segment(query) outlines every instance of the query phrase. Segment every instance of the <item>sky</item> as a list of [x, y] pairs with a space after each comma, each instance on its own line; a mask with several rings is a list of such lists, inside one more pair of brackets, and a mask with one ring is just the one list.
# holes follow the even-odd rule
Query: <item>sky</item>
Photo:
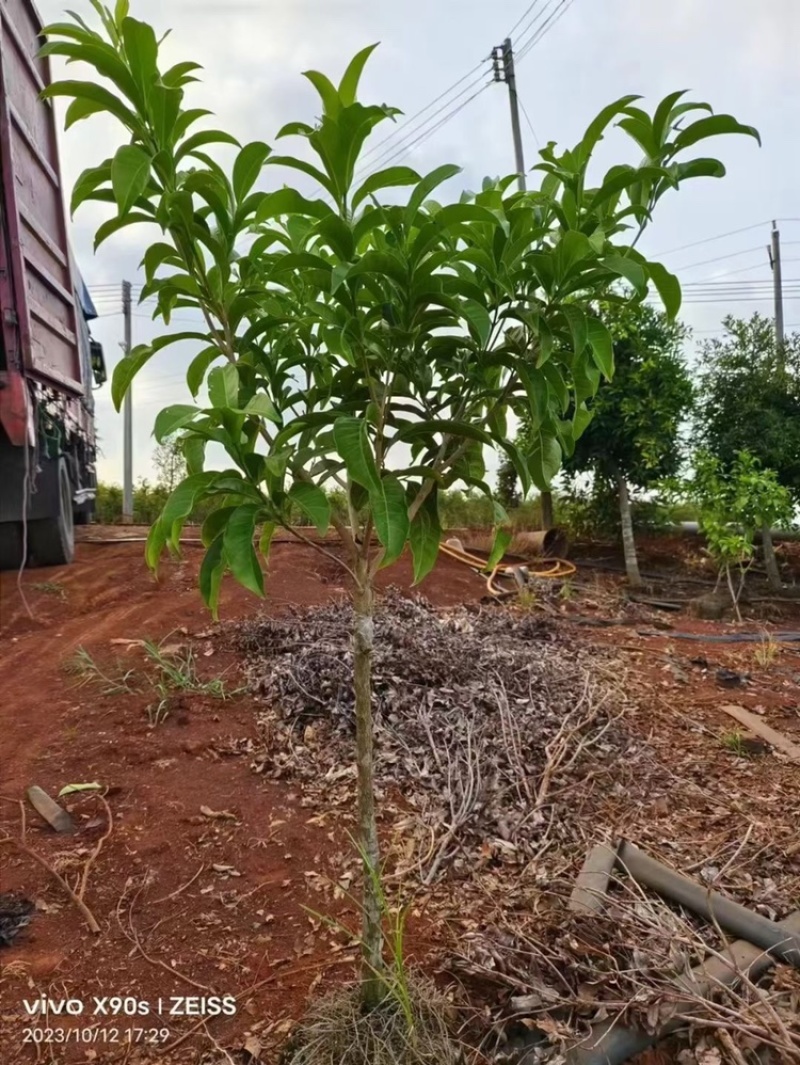
[[[163, 48], [167, 64], [188, 58], [203, 64], [200, 84], [189, 87], [189, 105], [213, 110], [213, 125], [245, 140], [271, 141], [287, 120], [313, 121], [317, 113], [317, 95], [300, 73], [310, 67], [337, 76], [360, 47], [381, 42], [362, 79], [362, 100], [398, 106], [405, 114], [388, 134], [382, 126], [368, 145], [367, 167], [403, 163], [424, 173], [445, 162], [456, 162], [463, 171], [444, 188], [456, 200], [462, 188], [478, 188], [483, 177], [512, 173], [514, 161], [506, 86], [492, 81], [489, 54], [510, 32], [515, 49], [526, 167], [534, 165], [539, 147], [552, 140], [563, 146], [574, 144], [601, 107], [624, 94], [639, 93], [650, 110], [670, 91], [681, 89], [761, 131], [762, 147], [749, 137], [723, 137], [703, 143], [703, 153], [721, 158], [729, 171], [723, 180], [696, 180], [665, 197], [638, 247], [676, 272], [685, 288], [682, 319], [694, 329], [695, 344], [719, 334], [724, 315], [772, 314], [768, 246], [773, 218], [780, 229], [787, 329], [800, 324], [800, 242], [800, 137], [797, 132], [800, 77], [796, 46], [800, 36], [800, 4], [795, 0], [529, 0], [306, 0], [131, 0], [131, 14], [171, 33]], [[123, 278], [141, 284], [139, 264], [151, 232], [150, 227], [125, 229], [93, 252], [94, 231], [108, 213], [103, 205], [80, 207], [70, 229], [75, 255], [102, 317], [92, 324], [111, 368], [121, 355], [122, 323], [119, 287]], [[161, 406], [191, 400], [182, 377], [194, 350], [177, 344], [160, 352], [137, 378], [134, 388], [134, 477], [152, 479], [153, 421]], [[124, 142], [122, 130], [106, 117], [92, 117], [61, 136], [61, 164], [68, 189], [84, 168], [98, 164]], [[122, 417], [113, 411], [108, 384], [96, 392], [101, 481], [122, 482]], [[67, 5], [94, 23], [88, 0], [37, 0], [44, 21], [60, 21]], [[639, 161], [618, 130], [602, 146], [602, 161]], [[134, 310], [133, 343], [145, 342], [159, 331], [144, 305]], [[277, 187], [287, 179], [285, 171], [267, 173], [260, 187]], [[192, 315], [183, 311], [174, 328], [191, 328]], [[55, 61], [55, 76], [66, 71]]]

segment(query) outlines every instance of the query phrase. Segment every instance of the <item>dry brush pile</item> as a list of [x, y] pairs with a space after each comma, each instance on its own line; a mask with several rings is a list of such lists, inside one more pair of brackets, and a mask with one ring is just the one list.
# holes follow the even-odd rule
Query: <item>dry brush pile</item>
[[[389, 593], [377, 607], [373, 666], [378, 788], [408, 814], [400, 821], [397, 862], [426, 886], [446, 873], [467, 876], [488, 863], [529, 866], [554, 847], [562, 854], [582, 848], [585, 832], [581, 810], [593, 788], [589, 762], [597, 779], [630, 747], [609, 672], [600, 677], [599, 661], [559, 637], [551, 625], [529, 615], [499, 609], [438, 611], [424, 601]], [[327, 606], [243, 624], [235, 634], [235, 642], [245, 654], [250, 685], [264, 702], [260, 720], [266, 751], [260, 769], [274, 776], [292, 775], [332, 796], [338, 786], [352, 790], [354, 724], [350, 605], [344, 600]]]

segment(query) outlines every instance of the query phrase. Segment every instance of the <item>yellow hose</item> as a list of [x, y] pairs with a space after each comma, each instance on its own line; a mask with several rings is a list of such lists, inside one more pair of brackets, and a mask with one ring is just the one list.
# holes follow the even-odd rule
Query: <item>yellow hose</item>
[[[440, 543], [439, 550], [453, 559], [471, 567], [482, 574], [487, 574], [487, 588], [490, 594], [496, 597], [514, 594], [513, 591], [498, 588], [495, 584], [495, 578], [513, 577], [514, 571], [520, 568], [519, 564], [499, 563], [489, 572], [487, 566], [487, 560], [465, 551], [452, 547], [445, 543]], [[564, 579], [575, 574], [578, 568], [572, 563], [563, 559], [554, 558], [543, 560], [537, 564], [526, 563], [525, 568], [531, 576], [542, 579]], [[543, 568], [533, 568], [537, 565]]]

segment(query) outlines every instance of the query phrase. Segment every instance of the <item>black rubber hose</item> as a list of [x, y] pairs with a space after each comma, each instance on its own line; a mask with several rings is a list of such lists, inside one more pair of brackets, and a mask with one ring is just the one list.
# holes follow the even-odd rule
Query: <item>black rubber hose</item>
[[[673, 638], [703, 642], [726, 643], [760, 643], [766, 640], [778, 643], [789, 643], [800, 642], [800, 632], [746, 633], [720, 634], [693, 633], [674, 631], [669, 631], [669, 639]], [[637, 635], [646, 636], [663, 636], [662, 632], [652, 630], [640, 630]]]

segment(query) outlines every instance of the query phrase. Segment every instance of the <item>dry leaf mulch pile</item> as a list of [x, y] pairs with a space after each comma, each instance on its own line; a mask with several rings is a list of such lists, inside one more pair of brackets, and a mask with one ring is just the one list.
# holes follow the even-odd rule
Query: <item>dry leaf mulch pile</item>
[[[596, 783], [631, 748], [610, 675], [597, 677], [601, 657], [587, 655], [575, 641], [565, 643], [550, 622], [498, 609], [437, 611], [424, 601], [390, 593], [377, 605], [373, 665], [378, 787], [392, 799], [401, 795], [406, 814], [401, 823], [397, 857], [403, 869], [428, 885], [444, 873], [469, 878], [477, 867], [507, 863], [523, 869], [549, 852], [582, 847], [587, 831], [581, 807], [594, 791], [586, 770], [590, 759]], [[233, 639], [246, 657], [249, 683], [265, 704], [260, 720], [266, 751], [259, 768], [271, 776], [293, 776], [331, 803], [350, 803], [354, 784], [354, 697], [352, 687], [351, 606], [342, 600], [329, 606], [242, 624]]]

